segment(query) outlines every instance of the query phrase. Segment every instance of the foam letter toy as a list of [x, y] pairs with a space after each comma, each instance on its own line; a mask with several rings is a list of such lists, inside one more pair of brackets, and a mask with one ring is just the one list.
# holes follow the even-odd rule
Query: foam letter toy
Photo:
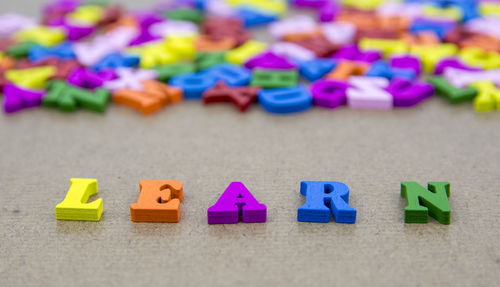
[[133, 53], [137, 53], [137, 56], [140, 57], [140, 67], [146, 69], [152, 68], [159, 65], [164, 65], [174, 63], [180, 60], [179, 56], [171, 50], [167, 48], [165, 43], [158, 43], [155, 42], [151, 43], [147, 43], [136, 48], [136, 47], [127, 50]]
[[483, 81], [488, 81], [492, 82], [497, 85], [500, 85], [500, 69], [484, 70], [476, 70], [476, 71], [460, 69], [450, 67], [445, 69], [443, 75], [446, 81], [450, 84], [456, 87], [460, 88], [464, 88], [471, 84], [471, 83]]
[[189, 36], [172, 36], [166, 37], [165, 41], [164, 41], [166, 49], [178, 57], [182, 59], [193, 59], [196, 53], [196, 49], [195, 44], [196, 37], [193, 35]]
[[196, 68], [199, 70], [204, 70], [212, 66], [224, 63], [226, 62], [225, 58], [226, 52], [200, 52], [196, 54], [195, 59]]
[[247, 28], [256, 26], [264, 24], [275, 21], [277, 18], [277, 16], [257, 9], [253, 9], [245, 7], [242, 7], [237, 10], [238, 15], [243, 21], [244, 26]]
[[432, 77], [427, 80], [431, 85], [433, 85], [435, 90], [438, 94], [443, 96], [448, 99], [449, 103], [456, 104], [468, 101], [472, 101], [477, 95], [477, 89], [470, 87], [462, 89], [456, 87], [450, 84], [444, 77]]
[[[254, 0], [250, 1], [243, 1], [243, 3], [249, 7], [254, 8], [260, 11], [267, 11], [274, 14], [284, 15], [286, 11], [287, 7], [287, 5], [286, 1], [278, 0]], [[236, 1], [232, 0], [231, 0], [227, 2], [234, 2]]]
[[393, 106], [393, 100], [391, 94], [385, 90], [389, 83], [387, 79], [379, 77], [369, 77], [351, 76], [348, 81], [353, 87], [347, 89], [347, 98], [349, 107], [353, 108], [372, 109], [391, 109]]
[[204, 91], [212, 87], [216, 83], [217, 79], [214, 75], [210, 74], [199, 74], [192, 73], [186, 74], [179, 75], [172, 77], [169, 81], [169, 85], [180, 88], [183, 91], [185, 99], [197, 99], [201, 98]]
[[474, 106], [475, 110], [479, 112], [489, 111], [496, 110], [494, 109], [500, 110], [500, 91], [493, 83], [486, 81], [481, 81], [470, 84], [470, 86], [477, 89], [478, 95], [474, 99]]
[[42, 99], [46, 92], [42, 90], [33, 90], [23, 89], [9, 83], [8, 83], [3, 86], [4, 102], [4, 111], [7, 113], [13, 113], [18, 111], [24, 108], [36, 107], [41, 105]]
[[274, 53], [281, 56], [295, 59], [305, 61], [312, 60], [316, 58], [316, 56], [314, 52], [297, 44], [290, 42], [279, 42], [274, 44], [273, 44], [270, 50]]
[[36, 25], [36, 21], [34, 19], [21, 15], [14, 13], [7, 13], [9, 14], [4, 14], [0, 16], [0, 38], [8, 37], [12, 34], [20, 30], [28, 28]]
[[75, 111], [78, 106], [98, 112], [105, 112], [109, 99], [109, 91], [105, 89], [99, 88], [93, 92], [70, 85], [60, 80], [57, 80], [49, 84], [49, 91], [43, 99], [43, 106], [53, 108], [57, 108], [62, 111], [71, 112]]
[[135, 222], [179, 222], [181, 213], [180, 203], [183, 199], [183, 187], [181, 181], [165, 180], [141, 180], [139, 186], [140, 190], [140, 194], [137, 202], [130, 205], [131, 220]]
[[297, 220], [303, 222], [320, 222], [324, 223], [329, 222], [332, 214], [336, 222], [341, 223], [355, 223], [356, 219], [356, 209], [355, 209], [348, 205], [349, 197], [349, 190], [348, 186], [341, 182], [325, 181], [302, 181], [301, 186], [300, 193], [306, 197], [306, 203], [298, 209], [298, 213]]
[[195, 72], [195, 68], [193, 64], [189, 63], [179, 62], [180, 63], [171, 64], [160, 66], [155, 67], [154, 70], [156, 71], [157, 75], [157, 80], [164, 82], [168, 82], [167, 81], [174, 76], [182, 74], [186, 74]]
[[383, 61], [378, 61], [374, 63], [370, 67], [365, 74], [365, 76], [372, 77], [382, 77], [386, 78], [390, 80], [394, 77], [401, 77], [406, 78], [412, 80], [416, 78], [416, 75], [413, 69], [403, 69], [391, 67], [387, 62]]
[[401, 196], [407, 200], [407, 204], [405, 208], [405, 223], [428, 223], [428, 214], [442, 224], [450, 224], [451, 219], [449, 214], [451, 213], [448, 198], [450, 195], [450, 184], [447, 182], [429, 182], [427, 189], [416, 182], [401, 182]]
[[46, 46], [52, 46], [57, 44], [61, 42], [65, 39], [66, 35], [64, 33], [62, 29], [43, 26], [35, 26], [37, 27], [30, 28], [23, 30], [18, 31], [15, 35], [16, 39], [20, 42], [30, 41]]
[[289, 88], [285, 88], [269, 90], [261, 90], [258, 96], [258, 100], [262, 107], [267, 111], [271, 113], [276, 113], [280, 114], [297, 112], [304, 111], [308, 109], [312, 106], [312, 97], [307, 89], [304, 85], [299, 85]]
[[298, 67], [290, 61], [285, 57], [277, 55], [271, 52], [264, 52], [253, 57], [244, 64], [245, 68], [252, 69], [258, 68], [267, 69], [282, 70], [295, 69]]
[[215, 77], [218, 81], [221, 80], [230, 86], [245, 86], [249, 83], [252, 76], [251, 72], [244, 67], [227, 63], [225, 64], [221, 64], [213, 66], [206, 70], [201, 73], [204, 74], [210, 74]]
[[117, 75], [113, 70], [107, 70], [99, 72], [91, 71], [93, 70], [88, 70], [82, 67], [78, 67], [71, 70], [67, 77], [67, 83], [86, 89], [92, 90], [102, 86], [105, 82], [116, 79]]
[[48, 58], [55, 57], [62, 59], [72, 59], [76, 57], [73, 51], [72, 44], [69, 42], [63, 42], [55, 46], [49, 47], [45, 47], [41, 45], [36, 44], [30, 47], [29, 54], [29, 60], [33, 62]]
[[422, 45], [412, 46], [409, 53], [420, 56], [422, 62], [424, 72], [430, 73], [434, 72], [435, 68], [439, 61], [443, 59], [454, 55], [457, 53], [458, 49], [456, 45], [448, 43], [444, 44], [436, 45]]
[[346, 91], [349, 86], [347, 83], [341, 81], [331, 80], [320, 80], [313, 83], [310, 87], [314, 105], [319, 106], [326, 108], [333, 109], [346, 104], [347, 100], [346, 95]]
[[241, 112], [245, 112], [249, 108], [252, 103], [256, 101], [258, 93], [260, 89], [255, 87], [229, 87], [224, 81], [219, 81], [215, 86], [207, 90], [203, 94], [203, 100], [205, 104], [215, 103], [222, 102], [230, 102], [237, 106]]
[[457, 58], [455, 57], [451, 57], [449, 58], [445, 58], [439, 61], [436, 66], [434, 72], [436, 75], [440, 75], [444, 73], [445, 69], [450, 68], [469, 71], [478, 71], [482, 70], [479, 68], [475, 68], [467, 65]]
[[421, 65], [420, 60], [417, 56], [406, 54], [405, 55], [401, 55], [392, 57], [390, 59], [390, 66], [394, 68], [408, 70], [412, 70], [416, 76], [420, 75], [422, 69]]
[[437, 35], [441, 39], [450, 31], [457, 25], [454, 21], [443, 21], [430, 19], [420, 18], [416, 18], [412, 23], [410, 30], [413, 34], [416, 34], [423, 31], [434, 31]]
[[118, 53], [112, 53], [105, 56], [96, 63], [92, 68], [97, 71], [100, 71], [106, 69], [110, 69], [124, 67], [132, 68], [137, 66], [141, 60], [138, 56]]
[[357, 45], [346, 45], [339, 49], [333, 56], [334, 59], [342, 60], [347, 60], [364, 62], [371, 63], [380, 60], [382, 56], [381, 52], [377, 51], [369, 50], [365, 51], [361, 51]]
[[364, 50], [375, 50], [379, 51], [383, 53], [386, 58], [391, 54], [396, 53], [400, 54], [408, 52], [409, 47], [405, 42], [401, 40], [386, 39], [368, 38], [362, 38], [359, 43], [359, 46]]
[[9, 46], [5, 49], [6, 54], [17, 59], [27, 57], [31, 48], [36, 45], [38, 45], [34, 42], [30, 41], [26, 42], [23, 42]]
[[157, 76], [156, 71], [143, 69], [139, 69], [135, 70], [127, 68], [117, 68], [116, 71], [118, 78], [112, 81], [105, 82], [104, 87], [113, 91], [123, 89], [128, 89], [141, 90], [143, 89], [142, 82], [148, 80], [154, 80]]
[[245, 63], [249, 59], [255, 55], [261, 52], [268, 46], [264, 43], [253, 40], [249, 40], [244, 44], [226, 53], [226, 59], [227, 61], [237, 65], [241, 65]]
[[85, 179], [73, 178], [69, 180], [71, 185], [66, 195], [65, 199], [55, 207], [56, 220], [71, 220], [94, 221], [99, 221], [103, 210], [103, 202], [101, 198], [87, 204], [89, 197], [97, 193], [97, 179]]
[[287, 87], [296, 86], [298, 79], [298, 72], [295, 70], [275, 70], [253, 69], [253, 76], [250, 83], [251, 86], [257, 86], [262, 88], [269, 89]]
[[6, 79], [21, 87], [29, 88], [34, 89], [43, 89], [48, 79], [56, 74], [56, 69], [52, 66], [43, 66], [41, 67], [37, 67], [25, 69], [15, 70], [8, 70], [5, 74]]
[[459, 56], [466, 64], [476, 67], [480, 67], [484, 69], [492, 69], [500, 67], [500, 54], [493, 52], [489, 52], [485, 51], [480, 48], [476, 47], [465, 47], [460, 51]]
[[270, 24], [268, 29], [270, 34], [276, 39], [282, 39], [285, 35], [295, 33], [300, 33], [313, 31], [317, 25], [313, 18], [309, 16], [305, 15], [298, 15]]
[[175, 87], [171, 87], [160, 82], [149, 80], [146, 81], [142, 82], [143, 90], [139, 91], [131, 89], [116, 90], [113, 94], [113, 102], [116, 103], [128, 106], [141, 112], [146, 115], [157, 111], [166, 105], [182, 100], [182, 91]]
[[413, 106], [426, 99], [434, 95], [434, 87], [427, 83], [417, 82], [412, 82], [406, 78], [402, 78], [396, 77], [390, 83], [386, 90], [393, 96], [393, 103], [394, 107], [408, 107]]
[[198, 27], [194, 23], [186, 21], [180, 21], [171, 20], [167, 21], [163, 21], [152, 25], [149, 28], [150, 33], [154, 36], [192, 36], [197, 34]]
[[333, 70], [326, 75], [326, 79], [342, 80], [346, 81], [352, 76], [359, 76], [364, 75], [368, 68], [368, 65], [359, 62], [343, 60], [337, 64]]
[[450, 5], [451, 6], [445, 7], [440, 7], [432, 5], [425, 5], [423, 8], [423, 15], [424, 15], [430, 18], [439, 18], [445, 20], [449, 20], [460, 21], [462, 18], [462, 10], [458, 7]]
[[[496, 38], [500, 37], [500, 30], [497, 28], [500, 24], [500, 18], [496, 17], [484, 17], [480, 18], [472, 19], [464, 23], [464, 27], [469, 31], [488, 35]], [[483, 5], [487, 3], [481, 3]]]
[[196, 39], [194, 45], [197, 52], [218, 52], [225, 51], [231, 49], [236, 45], [234, 40], [229, 37], [226, 37], [219, 40], [214, 40], [210, 38], [211, 37], [207, 35], [203, 35], [197, 38]]
[[[226, 1], [218, 0], [214, 0], [216, 1], [203, 1], [204, 5], [204, 9], [206, 14], [213, 16], [223, 17], [227, 17], [234, 16], [234, 11], [230, 4]], [[195, 28], [195, 31], [197, 31], [197, 28]]]
[[319, 7], [317, 11], [318, 13], [318, 17], [321, 22], [332, 22], [339, 13], [340, 11], [340, 7], [339, 3], [336, 2], [326, 1], [323, 5]]
[[104, 16], [104, 10], [101, 6], [93, 5], [83, 5], [79, 7], [75, 10], [75, 11], [67, 15], [68, 18], [80, 24], [87, 25], [93, 25], [98, 23]]
[[325, 75], [335, 68], [336, 64], [335, 60], [329, 59], [325, 59], [319, 58], [317, 59], [300, 62], [300, 75], [310, 81], [315, 81], [321, 79]]
[[330, 42], [340, 44], [352, 44], [353, 40], [356, 33], [356, 28], [352, 23], [339, 21], [337, 22], [330, 22], [322, 24], [321, 27], [322, 32], [324, 35]]
[[122, 27], [111, 31], [103, 35], [96, 36], [90, 43], [75, 43], [73, 47], [78, 60], [78, 61], [87, 66], [91, 66], [110, 53], [120, 51], [124, 49], [136, 35], [136, 30], [132, 28]]
[[208, 220], [208, 224], [230, 224], [237, 223], [241, 219], [242, 222], [248, 223], [265, 222], [267, 218], [267, 207], [257, 201], [243, 183], [239, 182], [232, 182], [227, 188], [218, 200], [215, 205], [209, 207], [207, 212]]
[[171, 20], [182, 21], [190, 21], [195, 23], [198, 24], [202, 21], [203, 15], [199, 10], [183, 8], [179, 8], [181, 9], [170, 10], [165, 12], [164, 15], [167, 19]]
[[72, 41], [78, 41], [93, 34], [95, 32], [96, 28], [95, 26], [82, 26], [69, 21], [68, 22], [65, 18], [59, 26], [63, 27], [67, 35], [67, 40]]

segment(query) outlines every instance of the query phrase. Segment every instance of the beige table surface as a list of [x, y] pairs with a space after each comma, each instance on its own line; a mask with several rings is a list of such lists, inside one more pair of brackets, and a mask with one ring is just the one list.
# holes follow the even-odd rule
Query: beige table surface
[[[451, 106], [440, 98], [433, 98], [415, 108], [389, 111], [366, 111], [343, 108], [333, 111], [315, 108], [305, 113], [283, 116], [268, 114], [255, 105], [246, 115], [225, 104], [204, 107], [199, 101], [190, 101], [171, 106], [152, 116], [144, 117], [129, 108], [112, 105], [104, 116], [81, 110], [71, 115], [45, 109], [35, 109], [0, 117], [1, 154], [0, 159], [0, 286], [462, 286], [498, 286], [500, 280], [500, 112], [476, 114], [470, 104]], [[305, 202], [299, 191], [300, 180], [330, 180], [345, 182], [351, 189], [351, 205], [359, 211], [355, 225], [302, 223], [296, 222], [297, 208]], [[183, 181], [185, 198], [182, 204], [182, 218], [179, 224], [134, 223], [130, 221], [129, 207], [138, 197], [138, 184], [141, 179], [172, 179]], [[404, 224], [403, 213], [405, 202], [400, 196], [400, 181], [414, 180], [424, 184], [428, 181], [450, 181], [451, 187], [452, 225], [442, 225], [431, 219], [428, 224]], [[268, 206], [268, 223], [208, 226], [206, 222], [206, 209], [213, 204], [231, 181], [243, 181], [257, 199]], [[72, 177], [98, 178], [99, 196], [104, 202], [104, 212], [100, 222], [55, 221], [54, 206], [64, 198]], [[27, 0], [0, 4], [3, 12], [13, 10], [34, 15], [40, 5]]]

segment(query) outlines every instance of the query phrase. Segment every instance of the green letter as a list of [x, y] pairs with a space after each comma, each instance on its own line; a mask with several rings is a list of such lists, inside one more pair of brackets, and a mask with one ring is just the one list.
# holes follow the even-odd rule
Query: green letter
[[450, 208], [448, 198], [450, 195], [450, 186], [449, 182], [428, 182], [428, 189], [427, 189], [416, 182], [401, 182], [401, 196], [407, 199], [407, 205], [405, 208], [405, 223], [428, 223], [428, 214], [434, 218], [439, 222], [443, 224], [450, 224], [451, 219], [450, 216]]

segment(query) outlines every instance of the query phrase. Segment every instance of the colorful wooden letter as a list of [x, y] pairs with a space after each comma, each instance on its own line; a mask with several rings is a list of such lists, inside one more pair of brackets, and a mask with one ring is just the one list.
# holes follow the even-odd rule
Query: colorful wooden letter
[[222, 102], [230, 102], [239, 108], [240, 111], [244, 112], [249, 108], [252, 103], [256, 101], [259, 90], [259, 88], [255, 87], [229, 87], [224, 81], [219, 81], [215, 86], [205, 91], [202, 96], [205, 104], [215, 103]]
[[433, 86], [437, 94], [443, 96], [452, 104], [458, 104], [463, 102], [472, 101], [476, 97], [477, 93], [477, 89], [471, 87], [463, 88], [458, 88], [451, 84], [443, 77], [434, 76], [427, 79], [427, 82]]
[[57, 108], [62, 111], [71, 112], [75, 111], [78, 106], [98, 112], [103, 112], [106, 110], [110, 95], [108, 90], [100, 88], [92, 92], [81, 88], [70, 85], [63, 81], [59, 80], [55, 80], [49, 84], [49, 90], [48, 92], [42, 101], [43, 106], [51, 108]]
[[408, 79], [399, 77], [394, 77], [391, 81], [389, 85], [386, 89], [393, 97], [393, 103], [394, 107], [408, 107], [413, 106], [426, 99], [434, 95], [434, 87], [427, 83], [416, 81], [413, 82]]
[[312, 97], [310, 93], [304, 85], [300, 84], [294, 87], [265, 90], [261, 90], [258, 95], [258, 100], [262, 107], [267, 111], [271, 113], [281, 114], [305, 111], [312, 106]]
[[16, 112], [24, 108], [35, 107], [41, 105], [42, 99], [46, 92], [42, 90], [35, 90], [17, 87], [16, 85], [9, 83], [3, 86], [4, 102], [4, 111], [7, 113], [11, 113]]
[[124, 89], [115, 91], [113, 95], [113, 102], [119, 104], [125, 105], [135, 109], [141, 112], [145, 115], [153, 113], [157, 111], [166, 105], [180, 101], [182, 98], [182, 92], [180, 89], [166, 85], [160, 82], [151, 80], [142, 81], [143, 90], [140, 91], [132, 89]]
[[45, 85], [49, 78], [53, 76], [56, 72], [55, 68], [51, 66], [44, 66], [40, 67], [34, 67], [25, 69], [13, 70], [8, 70], [5, 74], [6, 79], [17, 85], [17, 86], [32, 89], [41, 89], [45, 88]]
[[314, 82], [310, 87], [314, 105], [323, 107], [325, 108], [334, 109], [340, 106], [345, 105], [347, 101], [346, 92], [349, 86], [347, 83], [341, 81], [335, 80], [319, 80]]
[[451, 213], [448, 198], [450, 195], [450, 184], [447, 182], [429, 182], [427, 189], [416, 182], [401, 182], [401, 196], [407, 200], [407, 205], [405, 208], [405, 223], [428, 223], [428, 214], [442, 224], [450, 224], [451, 219], [450, 214]]
[[302, 181], [300, 191], [302, 195], [306, 196], [306, 203], [298, 209], [298, 213], [297, 220], [303, 222], [320, 222], [325, 223], [330, 221], [331, 213], [333, 216], [335, 221], [339, 223], [355, 223], [357, 210], [348, 205], [349, 197], [349, 190], [348, 186], [341, 182], [325, 181]]
[[393, 106], [393, 97], [384, 89], [389, 85], [389, 81], [385, 78], [379, 77], [369, 77], [353, 76], [349, 78], [348, 82], [352, 87], [347, 89], [347, 100], [349, 107], [353, 108], [372, 109], [391, 109]]
[[55, 207], [56, 220], [71, 220], [94, 221], [99, 221], [103, 211], [103, 202], [101, 198], [87, 204], [89, 197], [97, 193], [97, 179], [85, 179], [73, 178], [69, 180], [71, 185], [66, 195], [65, 199]]
[[181, 213], [180, 203], [183, 199], [183, 189], [182, 182], [170, 180], [141, 180], [139, 185], [140, 189], [140, 194], [137, 202], [130, 205], [130, 210], [131, 220], [137, 222], [179, 222]]
[[500, 89], [497, 88], [494, 83], [486, 81], [480, 81], [470, 84], [470, 86], [476, 88], [479, 94], [474, 98], [474, 107], [477, 112], [481, 112], [490, 111], [495, 109], [500, 110]]
[[248, 223], [265, 222], [267, 218], [267, 207], [257, 201], [243, 183], [239, 182], [232, 182], [224, 192], [216, 203], [216, 204], [208, 208], [207, 214], [208, 216], [208, 224], [230, 224], [237, 223], [241, 219], [243, 222]]
[[295, 70], [274, 70], [254, 69], [252, 78], [250, 84], [252, 86], [257, 86], [266, 89], [270, 89], [287, 87], [291, 87], [296, 85], [298, 80], [298, 72]]

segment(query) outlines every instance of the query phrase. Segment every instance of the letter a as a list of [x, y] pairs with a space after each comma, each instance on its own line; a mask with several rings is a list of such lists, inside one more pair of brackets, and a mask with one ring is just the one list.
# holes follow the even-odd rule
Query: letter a
[[55, 207], [56, 220], [72, 220], [95, 221], [99, 221], [103, 210], [103, 202], [101, 198], [87, 204], [89, 197], [97, 193], [97, 179], [87, 179], [73, 178], [69, 180], [71, 185], [66, 195], [65, 199]]
[[248, 223], [265, 222], [267, 217], [267, 208], [264, 204], [260, 204], [253, 196], [243, 183], [239, 182], [232, 182], [224, 192], [216, 203], [216, 204], [208, 208], [207, 214], [208, 216], [208, 224], [228, 224], [237, 223], [240, 219], [244, 222]]
[[302, 195], [306, 196], [306, 203], [298, 209], [298, 215], [297, 220], [304, 222], [329, 222], [332, 214], [336, 222], [341, 223], [355, 223], [357, 210], [348, 205], [349, 195], [349, 189], [345, 183], [329, 181], [302, 181], [300, 191]]
[[448, 198], [450, 195], [450, 184], [447, 182], [428, 182], [428, 189], [427, 189], [416, 182], [401, 182], [401, 196], [407, 200], [407, 204], [405, 208], [405, 223], [428, 223], [428, 214], [442, 224], [450, 224], [451, 220], [451, 213]]
[[139, 185], [140, 189], [140, 194], [137, 202], [130, 205], [130, 210], [131, 220], [137, 222], [179, 222], [181, 213], [180, 203], [183, 199], [183, 189], [181, 181], [163, 180], [141, 180]]

